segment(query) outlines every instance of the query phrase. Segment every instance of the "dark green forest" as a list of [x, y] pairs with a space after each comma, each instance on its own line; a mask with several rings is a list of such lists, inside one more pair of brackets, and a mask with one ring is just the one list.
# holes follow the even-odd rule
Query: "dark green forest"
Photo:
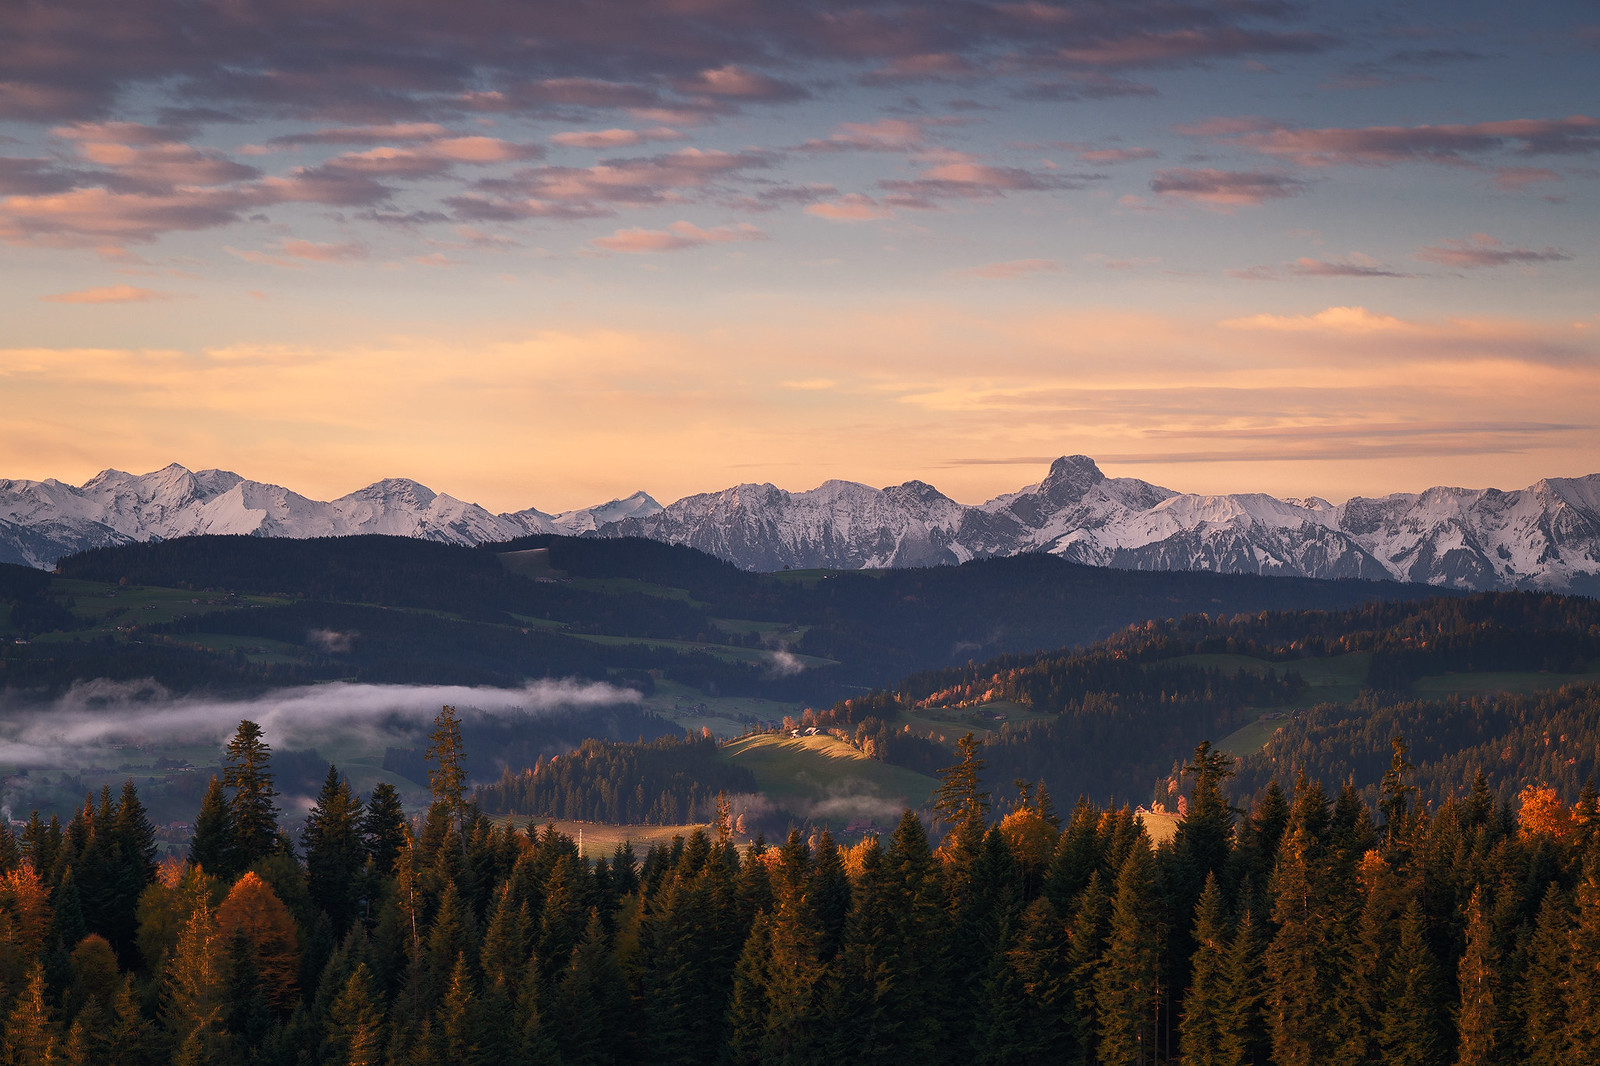
[[247, 693], [323, 680], [510, 686], [544, 676], [623, 681], [660, 676], [714, 696], [739, 694], [824, 705], [922, 670], [1004, 652], [1087, 644], [1149, 617], [1325, 608], [1436, 595], [1434, 590], [1390, 583], [1105, 570], [1036, 555], [917, 570], [750, 574], [695, 550], [649, 541], [540, 537], [474, 549], [378, 535], [304, 540], [204, 536], [92, 550], [61, 560], [53, 576], [14, 566], [0, 567], [0, 636], [0, 688], [17, 698], [49, 699], [83, 678], [154, 679], [173, 692]]
[[281, 831], [270, 749], [253, 723], [243, 721], [202, 804], [187, 857], [160, 861], [135, 787], [91, 797], [66, 825], [34, 819], [16, 836], [0, 828], [0, 1047], [8, 1063], [153, 1064], [890, 1063], [1101, 1064], [1590, 1063], [1600, 1056], [1600, 819], [1592, 786], [1571, 801], [1546, 788], [1497, 803], [1484, 780], [1431, 806], [1420, 804], [1406, 744], [1396, 738], [1375, 806], [1350, 786], [1268, 782], [1246, 812], [1226, 801], [1233, 760], [1202, 743], [1185, 764], [1186, 812], [1172, 838], [1155, 846], [1132, 811], [1082, 802], [1058, 812], [1046, 789], [1029, 789], [1002, 810], [982, 787], [982, 748], [969, 740], [943, 777], [932, 825], [908, 810], [893, 831], [845, 847], [826, 831], [741, 843], [724, 817], [647, 853], [588, 857], [555, 828], [491, 819], [468, 797], [459, 723], [446, 707], [429, 743], [431, 807], [408, 821], [386, 785], [361, 798], [332, 765], [301, 830]]

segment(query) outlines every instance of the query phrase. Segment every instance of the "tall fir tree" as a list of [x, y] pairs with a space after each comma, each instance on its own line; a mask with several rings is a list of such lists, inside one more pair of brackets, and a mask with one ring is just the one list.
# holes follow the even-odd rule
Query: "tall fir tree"
[[1156, 1061], [1161, 964], [1160, 951], [1163, 936], [1157, 899], [1154, 857], [1146, 845], [1131, 849], [1117, 878], [1103, 960], [1095, 979], [1094, 989], [1099, 1031], [1099, 1061], [1109, 1066], [1145, 1066]]
[[301, 843], [305, 858], [307, 889], [312, 902], [328, 914], [337, 935], [343, 936], [358, 915], [362, 887], [360, 875], [366, 860], [361, 831], [362, 805], [352, 792], [347, 780], [331, 765], [315, 802], [307, 814], [301, 833]]
[[238, 868], [246, 868], [278, 849], [278, 813], [270, 746], [264, 741], [262, 728], [252, 721], [242, 720], [226, 749], [221, 784], [232, 791], [229, 802]]
[[374, 786], [360, 824], [360, 832], [366, 855], [370, 860], [378, 877], [387, 878], [393, 875], [397, 858], [405, 842], [405, 817], [399, 795], [394, 786], [387, 782], [380, 782]]
[[1196, 908], [1193, 935], [1195, 949], [1192, 957], [1190, 983], [1183, 1000], [1179, 1041], [1180, 1053], [1184, 1066], [1222, 1066], [1222, 1046], [1224, 1015], [1227, 1009], [1226, 964], [1230, 943], [1221, 891], [1214, 873], [1209, 874]]
[[1459, 1009], [1457, 1015], [1458, 1047], [1456, 1066], [1492, 1066], [1499, 1061], [1498, 1053], [1502, 1043], [1500, 1013], [1504, 1002], [1501, 992], [1498, 954], [1483, 899], [1483, 889], [1476, 886], [1466, 907], [1465, 946], [1458, 964]]
[[223, 881], [231, 881], [239, 870], [239, 857], [232, 814], [220, 779], [213, 775], [202, 800], [188, 851], [189, 862]]
[[1442, 1007], [1442, 990], [1438, 964], [1427, 944], [1427, 933], [1420, 902], [1413, 896], [1401, 919], [1396, 950], [1390, 962], [1383, 990], [1383, 1007], [1380, 1019], [1379, 1042], [1383, 1062], [1388, 1066], [1442, 1066], [1447, 1048]]

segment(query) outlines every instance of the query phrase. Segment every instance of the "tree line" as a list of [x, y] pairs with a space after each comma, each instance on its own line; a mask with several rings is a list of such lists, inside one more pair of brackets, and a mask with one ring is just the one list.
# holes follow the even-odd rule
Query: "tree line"
[[248, 1064], [934, 1063], [1237, 1066], [1249, 1063], [1558, 1064], [1600, 1061], [1600, 819], [1592, 787], [1573, 800], [1545, 787], [1498, 803], [1484, 781], [1431, 807], [1420, 803], [1406, 744], [1396, 737], [1375, 806], [1348, 785], [1334, 796], [1302, 777], [1287, 791], [1270, 782], [1243, 813], [1224, 798], [1233, 761], [1201, 743], [1183, 769], [1191, 790], [1174, 837], [1155, 844], [1134, 811], [1080, 801], [1063, 817], [1043, 788], [1025, 788], [1002, 813], [983, 787], [982, 749], [968, 736], [943, 774], [931, 826], [908, 810], [891, 833], [845, 846], [827, 833], [737, 844], [727, 816], [638, 858], [627, 844], [593, 860], [557, 830], [490, 819], [469, 796], [459, 720], [446, 707], [431, 734], [430, 809], [409, 821], [382, 785], [363, 801], [333, 766], [296, 840], [281, 831], [268, 747], [256, 726], [242, 722], [199, 815], [187, 860], [158, 862], [134, 788], [88, 802], [66, 825], [31, 822], [18, 839], [0, 832], [0, 1054], [7, 1063]]

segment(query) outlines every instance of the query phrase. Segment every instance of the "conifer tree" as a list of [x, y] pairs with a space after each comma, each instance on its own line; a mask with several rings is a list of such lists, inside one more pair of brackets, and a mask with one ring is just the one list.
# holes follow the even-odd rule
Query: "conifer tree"
[[1265, 980], [1261, 961], [1262, 944], [1250, 912], [1246, 911], [1240, 918], [1229, 946], [1221, 977], [1221, 991], [1217, 1025], [1219, 1035], [1217, 1052], [1213, 1059], [1214, 1066], [1249, 1066], [1267, 1061], [1269, 1043], [1266, 1036], [1263, 1012]]
[[465, 809], [466, 774], [465, 755], [459, 723], [454, 706], [445, 705], [435, 720], [426, 757], [436, 764], [429, 771], [429, 782], [433, 805], [446, 811], [458, 828]]
[[238, 868], [246, 868], [278, 848], [276, 792], [270, 765], [271, 750], [264, 740], [260, 725], [243, 719], [226, 749], [221, 783], [232, 792], [229, 803]]
[[1600, 1062], [1600, 848], [1591, 847], [1587, 868], [1574, 893], [1575, 911], [1570, 940], [1570, 973], [1566, 982], [1566, 1014], [1568, 1021], [1568, 1056], [1571, 1062]]
[[1162, 930], [1156, 898], [1154, 859], [1147, 847], [1137, 846], [1130, 851], [1117, 878], [1104, 956], [1094, 984], [1099, 1030], [1099, 1060], [1109, 1066], [1141, 1066], [1155, 1061]]
[[439, 1059], [443, 1062], [468, 1066], [478, 1057], [478, 1035], [475, 1031], [476, 989], [464, 952], [458, 954], [449, 974], [447, 989], [439, 1009], [435, 1029], [439, 1042]]
[[1069, 1047], [1070, 1063], [1079, 1064], [1093, 1062], [1098, 1044], [1099, 1021], [1096, 1003], [1096, 979], [1103, 959], [1112, 900], [1104, 887], [1099, 870], [1092, 870], [1087, 884], [1076, 899], [1076, 907], [1068, 931], [1068, 965], [1065, 975], [1066, 997], [1071, 1007], [1068, 1023], [1072, 1038]]
[[1482, 886], [1475, 887], [1467, 908], [1466, 943], [1458, 967], [1460, 998], [1457, 1027], [1458, 1035], [1457, 1066], [1491, 1066], [1498, 1061], [1499, 1037], [1499, 1014], [1502, 1004], [1500, 989], [1498, 954], [1483, 903]]
[[1337, 1024], [1335, 1008], [1338, 1001], [1335, 979], [1339, 971], [1335, 918], [1315, 861], [1321, 851], [1317, 833], [1325, 824], [1325, 799], [1315, 785], [1297, 792], [1289, 837], [1284, 842], [1274, 880], [1275, 902], [1272, 918], [1278, 929], [1264, 955], [1268, 982], [1267, 1012], [1272, 1041], [1272, 1055], [1278, 1066], [1322, 1066], [1332, 1056]]
[[405, 841], [405, 818], [399, 796], [393, 785], [381, 781], [373, 789], [360, 824], [360, 831], [365, 851], [379, 877], [386, 878], [393, 875], [397, 858]]
[[818, 945], [819, 958], [826, 964], [836, 956], [843, 937], [850, 907], [851, 889], [849, 878], [844, 868], [841, 853], [830, 832], [825, 827], [819, 835], [809, 880], [808, 895], [816, 914], [820, 937]]
[[102, 930], [119, 957], [131, 961], [136, 948], [138, 899], [145, 888], [155, 881], [157, 848], [154, 827], [130, 777], [125, 782], [110, 830], [112, 839], [112, 859], [111, 880], [113, 895], [102, 921]]
[[223, 941], [208, 902], [202, 897], [184, 926], [171, 959], [163, 971], [163, 1018], [175, 1049], [174, 1063], [178, 1066], [194, 1066], [220, 1062], [226, 1050], [226, 1032], [223, 1025], [225, 994]]
[[1070, 1007], [1067, 977], [1070, 968], [1067, 929], [1048, 897], [1042, 896], [1031, 902], [1022, 914], [1015, 940], [1005, 953], [1005, 961], [1015, 980], [1015, 996], [1019, 1007], [1013, 1043], [1021, 1061], [1038, 1061], [1049, 1056], [1070, 1059], [1072, 1038], [1066, 1027]]
[[1437, 1066], [1444, 1061], [1445, 1041], [1442, 1029], [1440, 976], [1437, 963], [1426, 942], [1423, 914], [1418, 900], [1414, 896], [1407, 906], [1400, 924], [1397, 948], [1384, 984], [1384, 1002], [1380, 1023], [1379, 1042], [1385, 1066]]
[[189, 862], [225, 882], [231, 881], [239, 866], [233, 819], [221, 781], [214, 775], [203, 798], [188, 851]]
[[360, 875], [366, 856], [360, 833], [362, 806], [350, 789], [348, 781], [330, 764], [326, 778], [301, 832], [301, 842], [305, 857], [308, 892], [313, 903], [327, 913], [337, 935], [342, 936], [356, 918], [360, 902]]
[[771, 954], [769, 916], [763, 912], [755, 917], [735, 969], [729, 1006], [726, 1049], [729, 1066], [763, 1066], [767, 1020], [771, 1005], [767, 995], [767, 983]]
[[43, 967], [37, 962], [32, 965], [22, 990], [12, 1005], [6, 1020], [2, 1048], [7, 1066], [56, 1066], [60, 1061], [61, 1041], [45, 994], [46, 988]]
[[979, 817], [986, 815], [990, 808], [989, 794], [981, 787], [981, 774], [987, 763], [978, 755], [979, 745], [970, 731], [957, 741], [957, 747], [961, 757], [957, 764], [939, 770], [941, 783], [935, 794], [934, 808], [940, 821], [949, 826], [956, 826], [975, 814]]
[[597, 1066], [622, 1061], [626, 1046], [628, 991], [625, 978], [606, 942], [597, 912], [592, 910], [582, 938], [575, 950], [559, 984], [553, 1017], [556, 1039], [563, 1066]]
[[1220, 1066], [1223, 1014], [1226, 1009], [1225, 971], [1229, 944], [1221, 891], [1214, 873], [1208, 875], [1196, 908], [1193, 938], [1195, 949], [1191, 961], [1190, 985], [1183, 999], [1183, 1015], [1180, 1030], [1180, 1053], [1185, 1066]]
[[1547, 890], [1539, 910], [1521, 986], [1518, 1004], [1522, 1030], [1522, 1047], [1528, 1066], [1564, 1066], [1568, 1063], [1566, 1041], [1567, 1018], [1564, 984], [1571, 972], [1571, 943], [1569, 913], [1565, 897], [1557, 884], [1552, 883]]

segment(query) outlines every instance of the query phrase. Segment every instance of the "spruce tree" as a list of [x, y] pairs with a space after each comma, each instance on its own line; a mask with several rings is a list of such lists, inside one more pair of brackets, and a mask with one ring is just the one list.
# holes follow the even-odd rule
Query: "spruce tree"
[[1587, 870], [1574, 891], [1575, 914], [1571, 932], [1569, 953], [1570, 971], [1566, 984], [1566, 1014], [1568, 1021], [1568, 1055], [1571, 1062], [1600, 1062], [1600, 849], [1591, 846]]
[[1249, 1066], [1267, 1061], [1269, 1046], [1263, 1013], [1265, 978], [1261, 961], [1263, 946], [1250, 912], [1246, 911], [1240, 918], [1230, 943], [1221, 976], [1221, 991], [1217, 1025], [1219, 1032], [1218, 1048], [1213, 1060], [1214, 1066]]
[[970, 731], [957, 741], [957, 747], [961, 757], [957, 763], [939, 770], [941, 783], [935, 793], [935, 810], [940, 821], [949, 826], [956, 826], [975, 813], [980, 818], [988, 813], [990, 807], [989, 794], [981, 787], [981, 774], [987, 763], [978, 755], [979, 745]]
[[1272, 1055], [1278, 1066], [1322, 1066], [1331, 1058], [1337, 1035], [1337, 976], [1340, 971], [1335, 913], [1326, 892], [1327, 886], [1315, 861], [1320, 852], [1317, 833], [1325, 823], [1326, 806], [1319, 788], [1313, 794], [1306, 798], [1307, 788], [1297, 793], [1290, 835], [1283, 845], [1274, 882], [1275, 903], [1272, 917], [1277, 929], [1263, 957], [1268, 977], [1267, 1016], [1272, 1039]]
[[1491, 1066], [1498, 1061], [1500, 1014], [1503, 1002], [1500, 990], [1498, 954], [1483, 903], [1482, 886], [1475, 888], [1468, 904], [1465, 948], [1458, 964], [1458, 982], [1460, 997], [1457, 1026], [1458, 1036], [1457, 1066]]
[[1384, 1000], [1379, 1033], [1379, 1042], [1385, 1066], [1439, 1066], [1444, 1061], [1446, 1046], [1443, 1028], [1441, 983], [1437, 963], [1426, 942], [1426, 932], [1420, 903], [1414, 896], [1407, 906], [1400, 924], [1398, 943], [1384, 985]]
[[1093, 985], [1099, 1030], [1099, 1061], [1109, 1066], [1144, 1066], [1155, 1061], [1162, 932], [1156, 893], [1154, 857], [1145, 845], [1131, 848], [1117, 879], [1104, 955]]
[[433, 805], [446, 811], [458, 827], [465, 810], [466, 773], [465, 754], [459, 723], [454, 706], [445, 705], [436, 719], [425, 756], [436, 764], [429, 771], [429, 783]]
[[29, 971], [25, 985], [11, 1006], [4, 1027], [3, 1040], [0, 1044], [7, 1063], [17, 1066], [57, 1066], [61, 1042], [46, 994], [45, 976], [42, 965], [35, 963]]
[[1567, 1066], [1566, 1030], [1567, 1022], [1564, 986], [1571, 972], [1571, 944], [1569, 910], [1559, 885], [1552, 883], [1547, 890], [1538, 913], [1534, 933], [1530, 943], [1518, 1003], [1522, 1033], [1522, 1048], [1527, 1066]]
[[328, 914], [337, 935], [343, 936], [357, 916], [360, 904], [360, 875], [366, 858], [360, 834], [361, 804], [351, 791], [347, 782], [330, 763], [326, 778], [301, 830], [301, 842], [305, 857], [308, 891], [312, 902]]
[[393, 785], [381, 781], [373, 789], [360, 824], [360, 832], [366, 854], [373, 864], [378, 877], [387, 878], [393, 875], [397, 858], [405, 842], [405, 817], [399, 796]]
[[247, 868], [278, 848], [276, 792], [270, 765], [271, 748], [264, 740], [260, 725], [242, 719], [234, 737], [227, 746], [221, 783], [232, 791], [229, 804], [239, 868]]
[[1185, 1066], [1221, 1066], [1224, 1011], [1227, 1007], [1226, 966], [1229, 945], [1222, 896], [1215, 874], [1209, 874], [1196, 908], [1193, 935], [1195, 949], [1191, 961], [1191, 974], [1189, 988], [1183, 999], [1180, 1032], [1180, 1053]]
[[233, 823], [233, 818], [221, 781], [214, 775], [203, 798], [188, 851], [189, 862], [225, 882], [230, 882], [239, 870], [239, 857]]

